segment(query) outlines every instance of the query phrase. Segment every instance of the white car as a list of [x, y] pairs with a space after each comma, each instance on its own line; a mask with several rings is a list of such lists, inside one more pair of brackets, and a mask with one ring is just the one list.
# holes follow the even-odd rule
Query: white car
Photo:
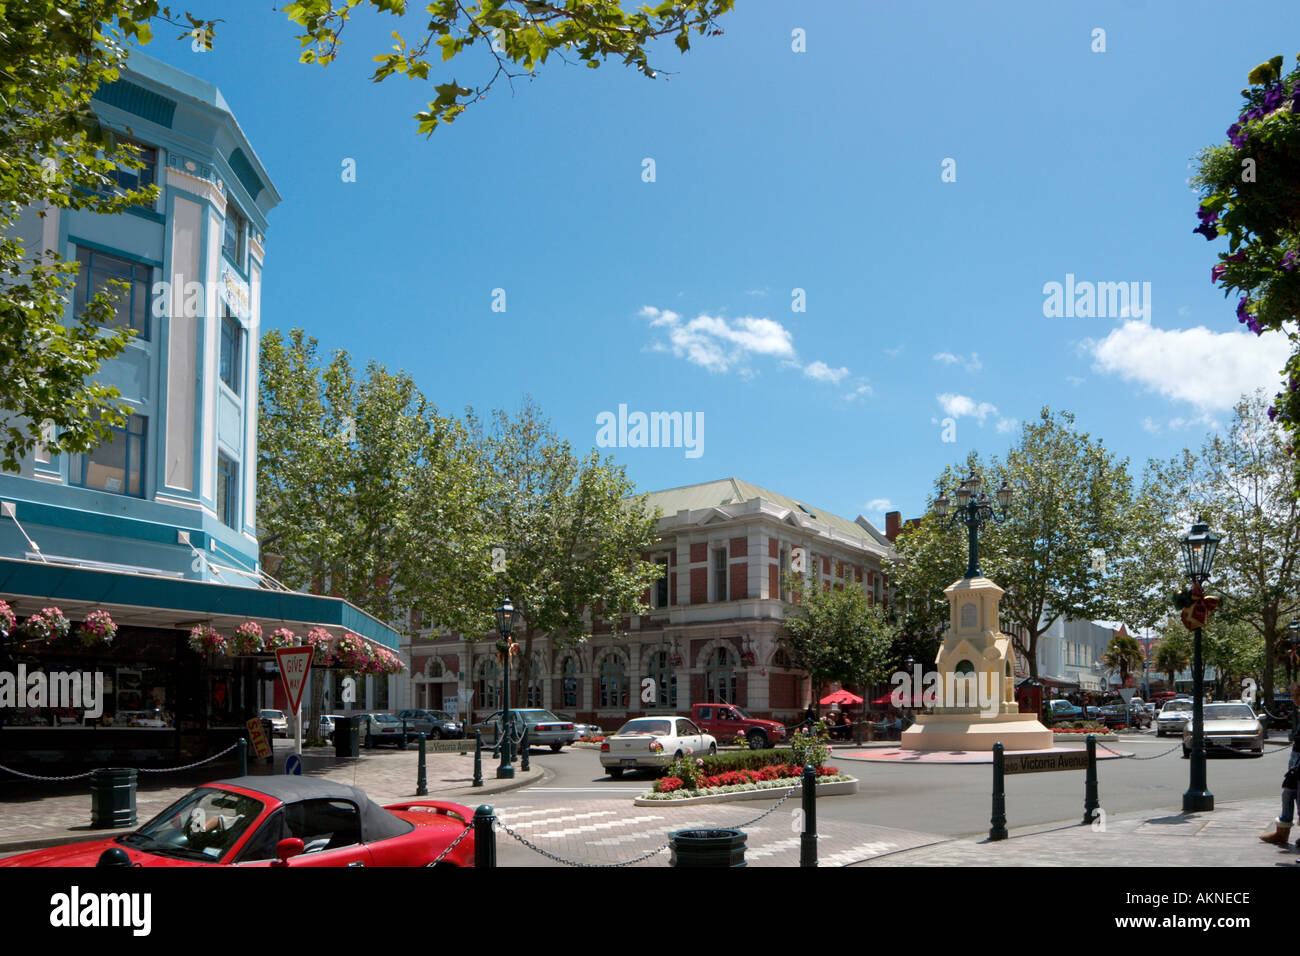
[[1186, 724], [1193, 717], [1193, 701], [1185, 699], [1174, 699], [1165, 703], [1156, 719], [1157, 736], [1164, 736], [1168, 734], [1181, 734]]
[[701, 731], [689, 718], [678, 716], [636, 718], [628, 722], [601, 744], [600, 762], [611, 778], [618, 779], [627, 770], [661, 768], [689, 752], [702, 755], [717, 753], [717, 742], [714, 737]]
[[282, 711], [274, 709], [262, 709], [259, 714], [260, 718], [271, 722], [273, 737], [289, 737], [289, 727], [286, 715]]
[[[1238, 702], [1203, 705], [1203, 741], [1207, 753], [1214, 750], [1249, 750], [1257, 757], [1262, 756], [1266, 731], [1263, 723], [1254, 713], [1248, 704]], [[1183, 757], [1189, 757], [1192, 738], [1192, 725], [1189, 720], [1183, 734]]]

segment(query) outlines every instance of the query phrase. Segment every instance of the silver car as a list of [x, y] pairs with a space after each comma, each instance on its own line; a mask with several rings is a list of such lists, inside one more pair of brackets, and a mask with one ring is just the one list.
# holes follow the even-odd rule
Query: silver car
[[1157, 736], [1164, 736], [1168, 734], [1180, 734], [1188, 721], [1192, 718], [1193, 712], [1192, 700], [1174, 699], [1166, 702], [1156, 718]]
[[[1250, 706], [1244, 703], [1220, 703], [1203, 705], [1203, 738], [1206, 751], [1216, 750], [1249, 751], [1256, 756], [1262, 756], [1266, 731], [1263, 723], [1254, 713]], [[1183, 734], [1183, 757], [1189, 757], [1192, 738], [1192, 726], [1189, 719]]]
[[[575, 723], [562, 720], [550, 711], [542, 709], [511, 709], [510, 737], [517, 742], [521, 740], [525, 727], [527, 727], [530, 747], [549, 746], [553, 752], [559, 752], [563, 746], [572, 744], [577, 736]], [[470, 733], [478, 731], [486, 745], [495, 746], [503, 713], [499, 711], [469, 728]]]

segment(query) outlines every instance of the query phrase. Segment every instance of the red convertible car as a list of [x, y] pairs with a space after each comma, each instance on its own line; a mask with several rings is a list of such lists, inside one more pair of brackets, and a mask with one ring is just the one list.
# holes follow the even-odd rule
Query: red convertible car
[[34, 851], [0, 860], [0, 867], [129, 865], [136, 866], [204, 866], [208, 865], [342, 867], [372, 866], [397, 867], [429, 865], [460, 836], [459, 842], [438, 865], [471, 866], [475, 863], [471, 810], [463, 805], [441, 801], [419, 800], [381, 807], [356, 788], [326, 780], [286, 775], [282, 776], [249, 776], [213, 782], [196, 788], [135, 831], [112, 838]]

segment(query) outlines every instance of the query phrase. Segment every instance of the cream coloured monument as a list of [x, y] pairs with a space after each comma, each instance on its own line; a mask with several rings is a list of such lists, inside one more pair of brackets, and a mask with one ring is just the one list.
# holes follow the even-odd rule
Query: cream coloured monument
[[1040, 722], [1036, 714], [1019, 713], [1014, 697], [1014, 673], [1015, 653], [1012, 640], [999, 629], [999, 602], [1004, 590], [985, 577], [967, 577], [953, 583], [944, 591], [950, 602], [950, 630], [936, 658], [937, 683], [933, 713], [919, 715], [914, 725], [902, 733], [901, 747], [916, 750], [991, 751], [995, 742], [1001, 742], [1006, 751], [1045, 750], [1053, 748], [1053, 733]]

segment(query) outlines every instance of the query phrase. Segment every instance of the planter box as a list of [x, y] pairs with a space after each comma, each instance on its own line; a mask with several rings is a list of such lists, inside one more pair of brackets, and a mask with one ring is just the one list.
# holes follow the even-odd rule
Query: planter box
[[[670, 799], [648, 799], [643, 795], [634, 800], [634, 806], [652, 806], [656, 807], [679, 806], [759, 800], [775, 800], [801, 788], [801, 781], [793, 780], [791, 785], [733, 792], [729, 793]], [[857, 793], [859, 780], [850, 776], [847, 780], [819, 783], [816, 792], [818, 797]]]

